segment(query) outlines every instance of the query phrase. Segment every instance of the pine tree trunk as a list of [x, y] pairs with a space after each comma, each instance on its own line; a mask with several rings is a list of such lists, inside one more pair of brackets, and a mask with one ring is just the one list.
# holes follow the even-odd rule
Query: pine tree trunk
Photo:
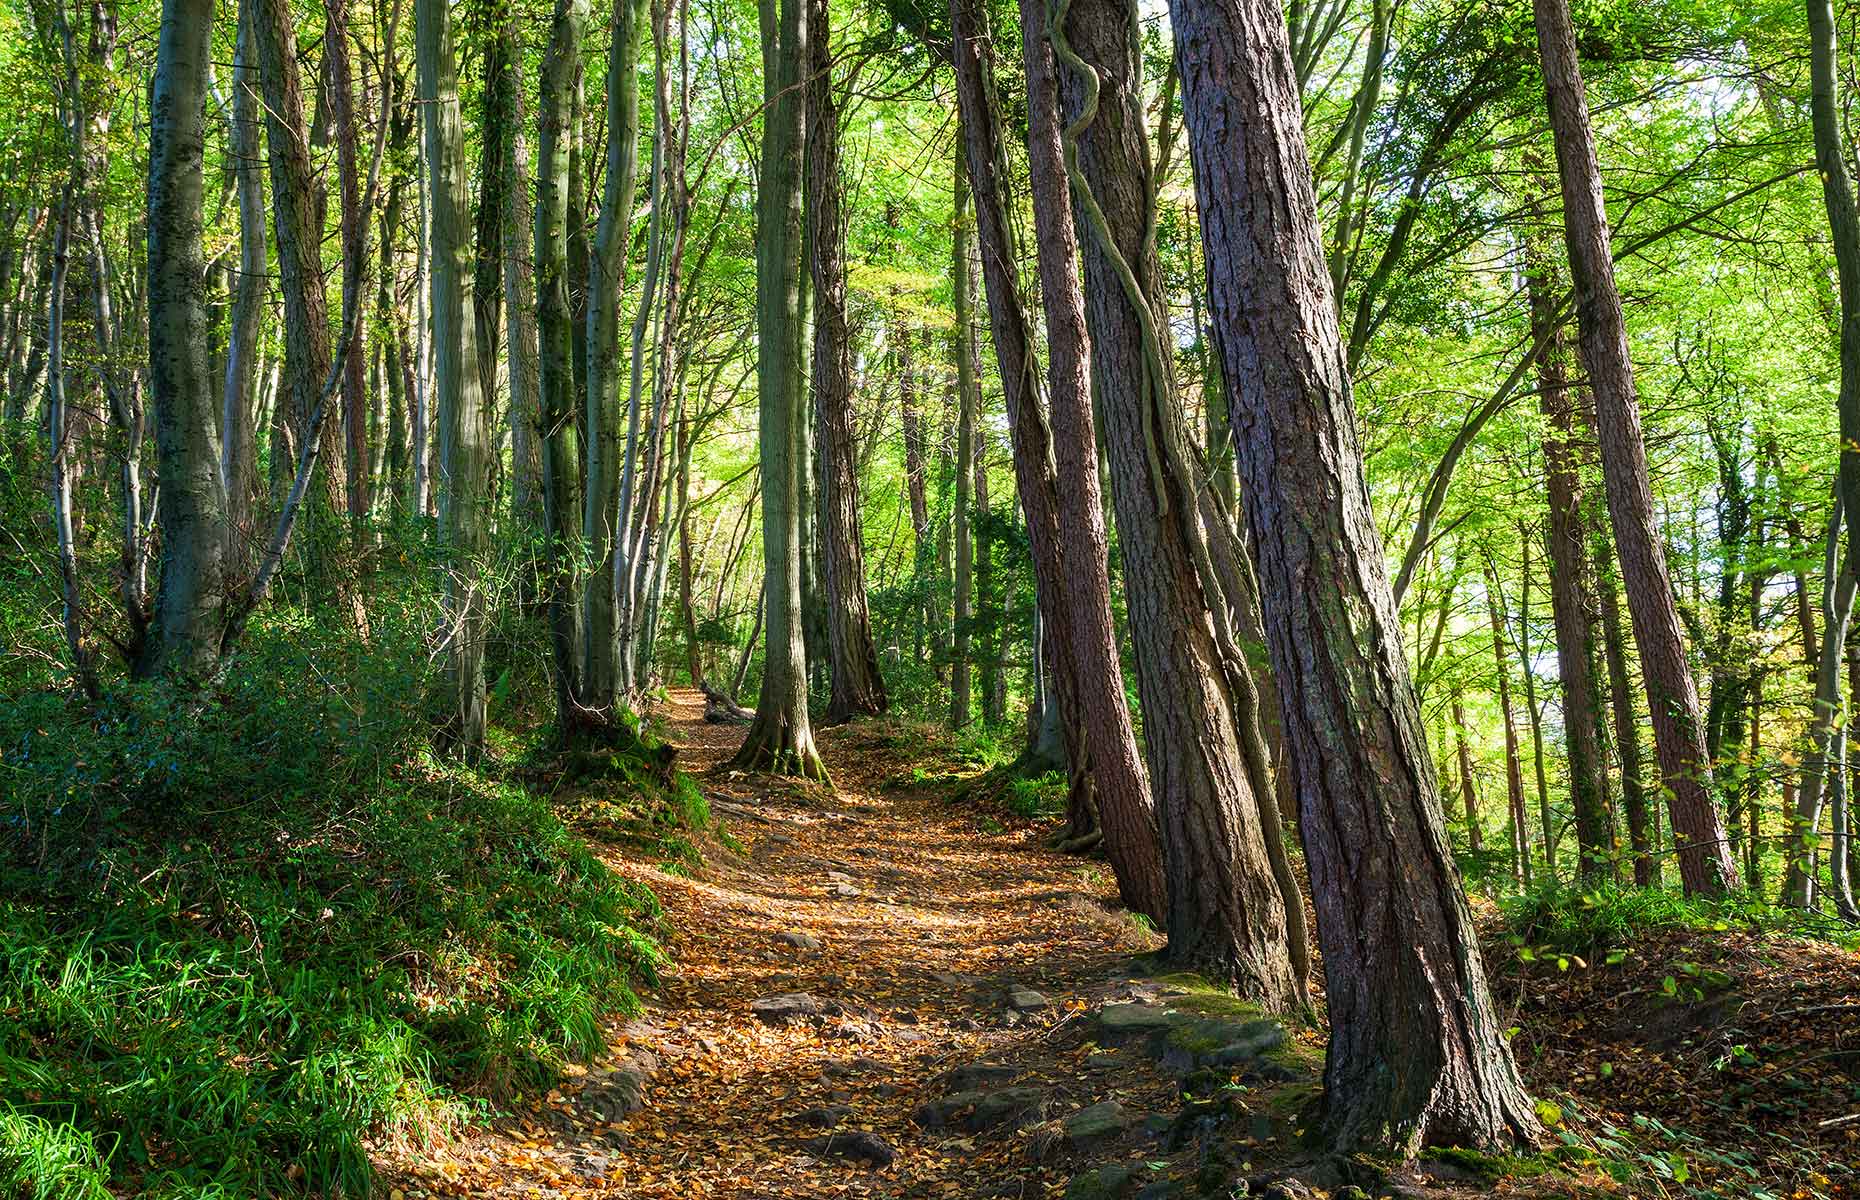
[[[344, 261], [355, 261], [361, 254], [364, 214], [360, 213], [361, 185], [352, 60], [348, 29], [350, 0], [331, 0], [327, 3], [324, 48], [327, 77], [327, 102], [336, 140], [338, 162], [339, 232]], [[367, 430], [366, 355], [363, 328], [360, 324], [348, 339], [341, 369], [340, 393], [346, 510], [358, 554], [369, 507]], [[343, 296], [344, 307], [360, 303], [360, 299]], [[364, 280], [356, 275], [352, 284], [357, 289], [364, 287]], [[350, 286], [348, 273], [344, 273], [345, 286]]]
[[834, 107], [830, 54], [828, 6], [824, 0], [810, 0], [810, 60], [806, 94], [806, 173], [808, 237], [815, 308], [812, 353], [812, 391], [818, 453], [821, 562], [825, 592], [831, 689], [826, 721], [831, 724], [886, 711], [888, 700], [872, 635], [868, 605], [853, 412], [845, 250], [846, 236], [838, 115]]
[[825, 780], [825, 771], [816, 749], [808, 709], [807, 668], [801, 623], [801, 531], [806, 444], [802, 388], [801, 249], [805, 101], [799, 90], [809, 54], [806, 0], [760, 0], [765, 112], [761, 149], [756, 238], [760, 473], [762, 481], [766, 619], [764, 674], [754, 721], [733, 762], [740, 767]]
[[138, 677], [166, 676], [200, 680], [218, 664], [226, 620], [224, 568], [228, 534], [225, 491], [218, 471], [214, 391], [208, 362], [203, 231], [205, 108], [210, 61], [213, 5], [207, 0], [164, 0], [150, 110], [150, 155], [147, 190], [148, 252], [149, 380], [159, 458], [161, 569], [152, 623], [133, 669]]
[[[527, 88], [512, 81], [508, 125], [500, 132], [507, 144], [501, 159], [506, 176], [502, 189], [502, 236], [508, 415], [511, 443], [511, 514], [516, 531], [524, 535], [541, 528], [543, 516], [539, 422], [539, 355], [534, 254], [534, 215], [525, 132]], [[519, 61], [520, 29], [514, 17], [507, 19], [497, 35], [511, 46], [505, 53], [513, 63]]]
[[1051, 30], [1069, 124], [1088, 119], [1066, 163], [1073, 187], [1074, 218], [1085, 236], [1084, 277], [1093, 369], [1112, 478], [1148, 762], [1166, 867], [1168, 955], [1275, 1011], [1303, 1005], [1302, 983], [1293, 970], [1288, 921], [1302, 903], [1274, 871], [1265, 828], [1274, 795], [1247, 667], [1215, 567], [1201, 505], [1205, 486], [1187, 450], [1187, 432], [1169, 368], [1174, 346], [1161, 338], [1164, 291], [1153, 237], [1154, 195], [1135, 27], [1125, 0], [1073, 0], [1063, 22]]
[[1273, 0], [1174, 0], [1170, 6], [1196, 181], [1212, 314], [1233, 413], [1241, 478], [1263, 583], [1268, 641], [1282, 695], [1289, 764], [1295, 775], [1324, 961], [1331, 1034], [1326, 1070], [1325, 1132], [1337, 1152], [1386, 1145], [1408, 1155], [1430, 1142], [1502, 1149], [1530, 1143], [1537, 1127], [1489, 993], [1472, 921], [1445, 837], [1434, 779], [1366, 483], [1344, 353], [1323, 252], [1284, 15]]
[[1610, 238], [1597, 159], [1567, 0], [1533, 0], [1562, 187], [1567, 248], [1578, 304], [1581, 351], [1595, 399], [1604, 481], [1643, 674], [1684, 887], [1688, 894], [1719, 895], [1737, 884], [1705, 746], [1698, 695], [1688, 663], [1665, 554], [1655, 520], [1634, 377], [1620, 297], [1615, 282]]

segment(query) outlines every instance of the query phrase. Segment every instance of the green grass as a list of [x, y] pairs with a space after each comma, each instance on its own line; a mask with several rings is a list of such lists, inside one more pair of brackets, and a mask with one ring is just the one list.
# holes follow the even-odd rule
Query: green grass
[[[601, 1048], [601, 1014], [630, 1008], [661, 962], [654, 938], [663, 916], [652, 893], [617, 877], [527, 784], [536, 774], [506, 739], [474, 769], [434, 759], [419, 612], [382, 616], [365, 654], [306, 619], [279, 620], [257, 632], [228, 679], [204, 705], [147, 685], [118, 685], [94, 712], [55, 692], [36, 692], [0, 705], [0, 1195], [91, 1200], [113, 1189], [155, 1196], [368, 1194], [371, 1144], [420, 1144], [554, 1079], [566, 1061]], [[661, 809], [667, 835], [708, 818], [700, 795], [685, 781], [657, 790], [629, 763], [595, 786]]]

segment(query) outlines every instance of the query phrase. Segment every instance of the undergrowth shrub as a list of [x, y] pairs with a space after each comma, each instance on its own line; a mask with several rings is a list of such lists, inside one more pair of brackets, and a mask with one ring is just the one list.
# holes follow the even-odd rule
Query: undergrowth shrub
[[[367, 648], [305, 615], [275, 609], [249, 637], [227, 678], [203, 699], [149, 685], [116, 685], [94, 709], [57, 690], [10, 696], [0, 707], [0, 1196], [101, 1198], [105, 1183], [141, 1195], [367, 1194], [370, 1141], [422, 1141], [514, 1094], [546, 1087], [565, 1061], [601, 1046], [600, 1013], [629, 1007], [659, 966], [657, 900], [607, 869], [526, 780], [519, 737], [474, 769], [433, 758], [428, 598], [411, 596], [400, 608], [371, 595], [374, 626]], [[706, 818], [701, 798], [686, 780], [654, 793], [646, 775], [623, 764], [612, 783], [663, 809], [667, 829]]]
[[1583, 890], [1541, 884], [1500, 903], [1512, 936], [1524, 944], [1589, 956], [1628, 945], [1637, 939], [1664, 931], [1722, 932], [1737, 929], [1753, 931], [1786, 931], [1808, 936], [1835, 937], [1838, 930], [1808, 914], [1770, 905], [1761, 897], [1741, 893], [1718, 899], [1688, 898], [1679, 892], [1662, 888], [1633, 888], [1610, 883]]

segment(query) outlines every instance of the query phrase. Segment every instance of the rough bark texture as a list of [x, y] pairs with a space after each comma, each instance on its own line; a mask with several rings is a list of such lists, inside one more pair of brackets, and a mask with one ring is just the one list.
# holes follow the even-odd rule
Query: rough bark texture
[[[350, 0], [332, 0], [326, 5], [325, 46], [327, 103], [337, 146], [340, 239], [344, 261], [353, 261], [361, 255], [364, 215], [360, 212], [361, 185], [352, 60], [348, 31]], [[344, 447], [345, 502], [353, 536], [359, 540], [368, 513], [369, 491], [365, 339], [360, 326], [347, 341], [340, 376], [341, 433]], [[363, 288], [363, 278], [344, 272], [344, 287]], [[344, 296], [344, 307], [360, 300]]]
[[470, 196], [448, 0], [416, 0], [416, 53], [424, 120], [426, 161], [431, 180], [431, 298], [435, 406], [439, 427], [439, 529], [447, 570], [447, 609], [453, 713], [449, 733], [463, 753], [474, 756], [482, 746], [487, 715], [484, 652], [486, 604], [481, 577], [490, 529], [488, 432], [480, 386], [479, 353], [472, 313], [472, 258]]
[[801, 278], [804, 104], [799, 86], [808, 54], [805, 0], [762, 0], [761, 14], [765, 110], [757, 216], [757, 303], [760, 464], [767, 614], [763, 679], [754, 721], [734, 761], [741, 767], [825, 779], [825, 771], [815, 746], [809, 717], [805, 651], [801, 623], [801, 559], [802, 475], [806, 458], [801, 371]]
[[1347, 370], [1321, 240], [1284, 17], [1272, 0], [1173, 0], [1171, 10], [1201, 217], [1212, 315], [1230, 391], [1242, 482], [1262, 577], [1269, 645], [1281, 690], [1288, 756], [1300, 798], [1300, 823], [1318, 916], [1331, 1027], [1323, 1119], [1330, 1144], [1341, 1151], [1382, 1144], [1410, 1154], [1428, 1142], [1505, 1148], [1529, 1141], [1538, 1127], [1492, 1003], [1470, 915], [1444, 834], [1433, 769], [1405, 659], [1376, 523], [1372, 519]]
[[810, 0], [810, 60], [806, 96], [806, 171], [808, 238], [815, 308], [812, 383], [818, 459], [821, 560], [825, 585], [831, 686], [827, 723], [884, 712], [889, 704], [872, 635], [867, 597], [852, 399], [851, 352], [847, 313], [846, 238], [838, 125], [830, 67], [828, 8], [825, 0]]
[[210, 0], [165, 0], [150, 111], [150, 155], [147, 190], [148, 253], [149, 381], [155, 416], [161, 486], [158, 514], [161, 536], [161, 570], [153, 618], [134, 671], [140, 676], [202, 677], [218, 664], [225, 613], [226, 497], [219, 473], [214, 423], [216, 402], [208, 360], [202, 235], [205, 114], [213, 9]]
[[1214, 570], [1201, 505], [1205, 488], [1188, 454], [1186, 433], [1161, 336], [1164, 292], [1155, 248], [1153, 183], [1133, 10], [1120, 0], [1074, 0], [1053, 35], [1066, 114], [1075, 220], [1084, 236], [1085, 291], [1093, 370], [1113, 486], [1149, 768], [1166, 870], [1169, 955], [1277, 1011], [1303, 1004], [1289, 949], [1288, 898], [1269, 857], [1263, 813], [1273, 805], [1269, 769], [1247, 757], [1259, 735], [1255, 716], [1242, 707], [1252, 686]]
[[[1038, 674], [1048, 680], [1029, 763], [1050, 760], [1053, 732], [1061, 736], [1070, 782], [1068, 791], [1074, 836], [1088, 836], [1096, 823], [1125, 904], [1161, 923], [1166, 914], [1162, 862], [1146, 775], [1136, 745], [1121, 676], [1106, 572], [1107, 544], [1096, 466], [1083, 299], [1078, 283], [1078, 257], [1062, 160], [1051, 50], [1041, 35], [1026, 40], [1036, 220], [1049, 338], [1048, 386], [1050, 413], [1043, 408], [1030, 328], [1014, 269], [1020, 257], [1008, 216], [1002, 122], [995, 96], [991, 44], [976, 0], [952, 0], [953, 54], [993, 343], [1014, 449], [1014, 465], [1036, 578]], [[1023, 10], [1036, 31], [1044, 19], [1041, 0], [1028, 0]]]
[[[538, 402], [540, 385], [534, 253], [534, 218], [527, 147], [524, 137], [526, 112], [525, 87], [512, 87], [510, 123], [501, 133], [507, 144], [501, 161], [507, 177], [502, 190], [502, 234], [508, 413], [511, 441], [511, 515], [518, 530], [527, 533], [542, 526]], [[507, 53], [513, 62], [517, 59], [518, 29], [515, 17], [508, 19], [498, 36], [512, 46]]]
[[1683, 884], [1688, 894], [1718, 895], [1735, 886], [1737, 878], [1705, 748], [1698, 693], [1688, 663], [1664, 549], [1655, 520], [1637, 396], [1622, 306], [1616, 284], [1601, 180], [1567, 0], [1534, 0], [1537, 34], [1562, 185], [1566, 242], [1577, 301], [1581, 351], [1593, 392], [1608, 505], [1640, 657]]

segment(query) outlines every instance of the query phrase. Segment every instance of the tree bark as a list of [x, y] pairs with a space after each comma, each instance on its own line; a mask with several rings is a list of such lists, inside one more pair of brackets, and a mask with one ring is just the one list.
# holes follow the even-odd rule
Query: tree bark
[[1521, 886], [1529, 887], [1532, 875], [1527, 813], [1519, 742], [1513, 712], [1509, 667], [1504, 645], [1506, 623], [1502, 612], [1496, 574], [1488, 560], [1485, 577], [1486, 595], [1492, 635], [1495, 673], [1504, 727], [1510, 836], [1514, 860], [1514, 873]]
[[570, 297], [569, 232], [575, 140], [574, 101], [582, 70], [583, 38], [589, 15], [589, 0], [556, 0], [549, 45], [542, 64], [538, 120], [537, 197], [533, 232], [538, 339], [538, 438], [540, 442], [541, 495], [548, 564], [542, 592], [551, 627], [559, 738], [571, 742], [587, 722], [581, 703], [583, 652], [580, 604], [576, 595], [575, 563], [580, 543], [580, 456], [577, 451], [577, 400], [573, 321]]
[[435, 407], [440, 429], [439, 482], [439, 529], [447, 570], [447, 602], [451, 664], [451, 736], [458, 751], [472, 758], [482, 749], [487, 714], [484, 657], [486, 607], [482, 578], [490, 528], [488, 439], [474, 323], [470, 197], [448, 0], [415, 0], [416, 48], [432, 209], [431, 298]]
[[240, 235], [240, 256], [229, 326], [220, 427], [220, 472], [226, 493], [228, 542], [226, 564], [228, 571], [242, 576], [250, 573], [256, 556], [257, 512], [260, 488], [257, 472], [256, 410], [258, 402], [259, 337], [265, 316], [268, 264], [261, 133], [253, 58], [252, 0], [240, 0], [227, 145], [236, 179]]
[[[522, 535], [540, 529], [543, 523], [539, 421], [539, 354], [534, 252], [534, 215], [527, 149], [523, 135], [527, 116], [524, 87], [512, 81], [509, 121], [501, 133], [507, 144], [501, 159], [506, 176], [502, 190], [502, 233], [508, 415], [511, 441], [511, 512], [514, 526]], [[520, 28], [515, 17], [508, 18], [497, 36], [511, 44], [505, 55], [514, 63], [520, 61]]]
[[760, 0], [765, 113], [761, 147], [756, 239], [760, 472], [762, 481], [766, 619], [764, 672], [755, 718], [733, 762], [744, 768], [825, 780], [809, 717], [806, 662], [801, 623], [801, 529], [805, 448], [801, 367], [801, 269], [804, 100], [799, 90], [809, 54], [806, 0]]
[[1232, 405], [1242, 482], [1262, 577], [1269, 648], [1281, 689], [1289, 761], [1300, 797], [1300, 822], [1318, 915], [1331, 1027], [1323, 1121], [1330, 1143], [1339, 1153], [1383, 1144], [1410, 1155], [1429, 1142], [1500, 1148], [1529, 1144], [1537, 1128], [1489, 992], [1472, 921], [1446, 840], [1437, 792], [1364, 475], [1345, 357], [1324, 256], [1284, 15], [1272, 0], [1173, 0], [1170, 6], [1199, 203], [1212, 315]]
[[1533, 0], [1537, 32], [1562, 186], [1567, 249], [1577, 297], [1581, 350], [1595, 400], [1604, 482], [1643, 673], [1684, 888], [1688, 894], [1718, 895], [1736, 886], [1737, 879], [1705, 749], [1698, 694], [1687, 660], [1663, 544], [1656, 526], [1636, 389], [1620, 297], [1615, 282], [1609, 227], [1568, 0]]
[[950, 727], [960, 730], [971, 720], [973, 681], [973, 586], [974, 548], [972, 523], [974, 458], [979, 385], [974, 328], [975, 284], [970, 248], [973, 235], [969, 178], [965, 154], [956, 154], [953, 195], [952, 258], [952, 288], [954, 296], [954, 332], [951, 345], [955, 368], [957, 423], [955, 445], [953, 519], [954, 557]]
[[1540, 348], [1537, 357], [1538, 395], [1545, 426], [1543, 449], [1546, 483], [1552, 612], [1556, 636], [1559, 687], [1562, 696], [1570, 791], [1578, 844], [1578, 878], [1586, 882], [1613, 876], [1613, 830], [1608, 805], [1602, 727], [1593, 669], [1597, 654], [1591, 621], [1594, 575], [1588, 551], [1581, 480], [1574, 438], [1574, 401], [1567, 377], [1564, 341], [1559, 331], [1553, 267], [1541, 245], [1528, 241], [1525, 250], [1525, 278], [1534, 344]]
[[994, 351], [1006, 407], [1018, 490], [1035, 573], [1039, 670], [1050, 682], [1035, 735], [1030, 765], [1051, 760], [1051, 732], [1060, 734], [1069, 771], [1068, 802], [1073, 836], [1086, 835], [1096, 823], [1125, 904], [1161, 923], [1167, 915], [1161, 854], [1146, 774], [1136, 745], [1119, 662], [1106, 570], [1108, 549], [1096, 463], [1084, 307], [1060, 141], [1056, 85], [1041, 0], [1026, 0], [1022, 12], [1031, 34], [1025, 39], [1036, 228], [1049, 340], [1048, 385], [1050, 413], [1041, 403], [1039, 370], [1031, 349], [1031, 319], [1022, 302], [1014, 265], [1020, 260], [1004, 190], [1006, 154], [994, 84], [992, 47], [977, 0], [952, 0], [953, 55]]
[[833, 96], [827, 0], [810, 0], [810, 60], [806, 94], [806, 169], [808, 237], [815, 308], [812, 354], [812, 391], [820, 471], [821, 557], [826, 591], [831, 688], [826, 720], [829, 725], [884, 712], [889, 703], [872, 635], [868, 606], [852, 401], [851, 352], [847, 310], [846, 239], [838, 117]]
[[155, 415], [161, 485], [158, 514], [161, 537], [161, 571], [152, 622], [133, 673], [144, 678], [160, 675], [197, 680], [210, 674], [218, 662], [225, 619], [226, 494], [218, 470], [214, 396], [207, 352], [208, 322], [204, 292], [203, 207], [206, 93], [211, 61], [212, 3], [208, 0], [164, 0], [150, 113], [150, 158], [147, 190], [148, 240], [149, 380]]
[[1187, 451], [1187, 436], [1160, 330], [1166, 327], [1154, 221], [1155, 170], [1150, 160], [1133, 11], [1124, 0], [1076, 0], [1051, 29], [1069, 125], [1065, 148], [1076, 222], [1086, 230], [1085, 289], [1092, 359], [1117, 515], [1150, 778], [1154, 789], [1167, 883], [1169, 955], [1274, 1011], [1303, 1005], [1302, 982], [1293, 971], [1289, 923], [1303, 903], [1273, 866], [1266, 822], [1277, 817], [1252, 684], [1215, 564], [1201, 502], [1206, 488]]
[[[326, 5], [324, 50], [327, 76], [326, 95], [338, 153], [339, 233], [344, 261], [352, 261], [360, 257], [365, 216], [360, 212], [361, 186], [352, 61], [349, 39], [349, 0], [330, 0]], [[357, 554], [368, 513], [369, 487], [364, 336], [359, 327], [347, 341], [341, 368], [340, 401], [346, 510]], [[365, 285], [362, 277], [344, 273], [344, 284], [359, 289]], [[344, 307], [360, 300], [344, 295]]]

